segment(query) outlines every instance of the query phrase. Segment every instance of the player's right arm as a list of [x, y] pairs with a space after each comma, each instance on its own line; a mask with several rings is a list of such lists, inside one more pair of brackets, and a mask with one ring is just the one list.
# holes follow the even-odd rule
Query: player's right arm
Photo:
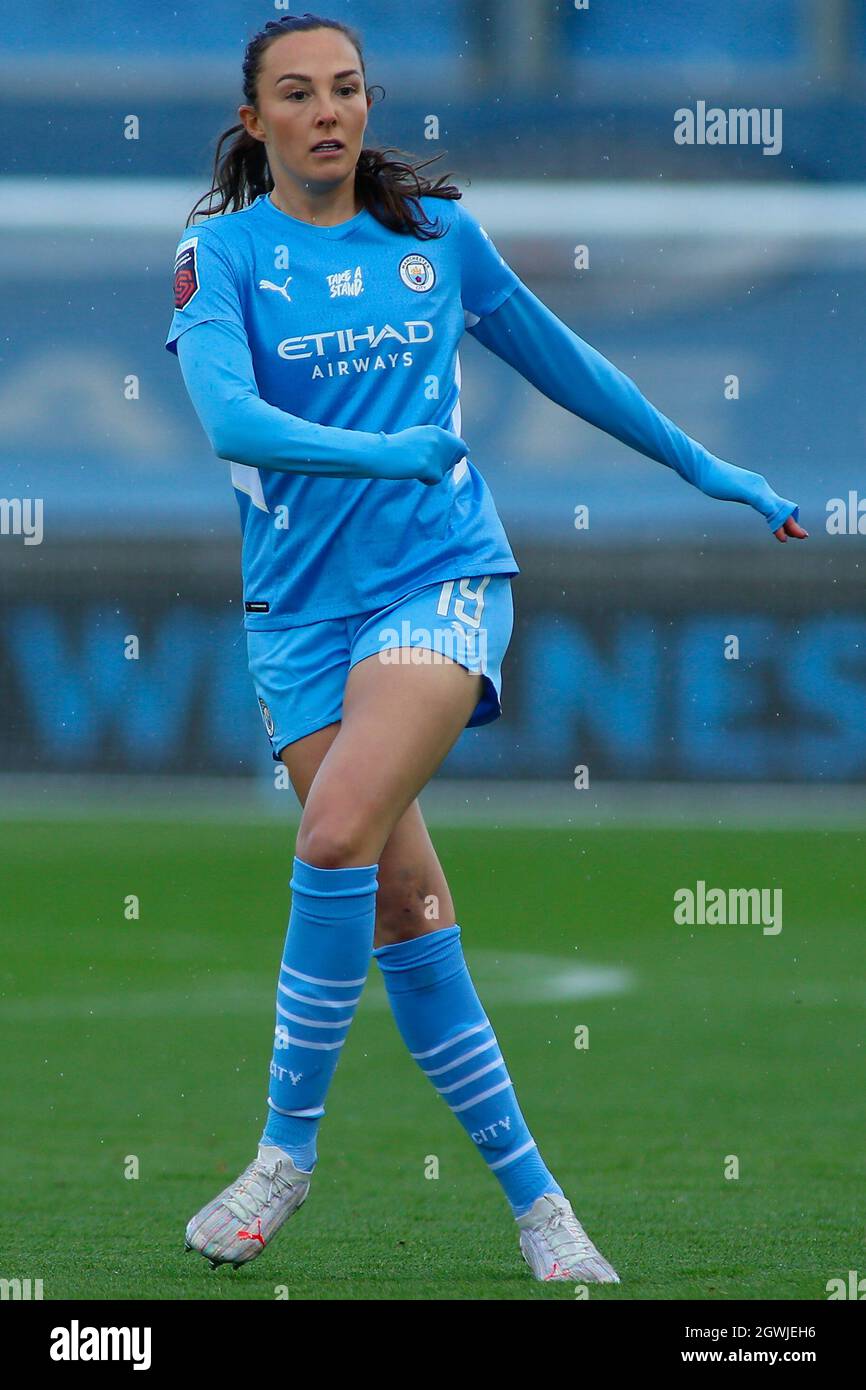
[[[177, 353], [187, 391], [212, 447], [219, 458], [278, 471], [337, 477], [416, 479], [435, 485], [469, 450], [464, 440], [435, 424], [414, 427], [392, 434], [351, 430], [318, 424], [292, 415], [260, 397], [233, 270], [213, 240], [198, 229], [191, 295], [189, 279], [176, 286], [176, 307], [166, 347]], [[182, 261], [179, 249], [175, 272]]]

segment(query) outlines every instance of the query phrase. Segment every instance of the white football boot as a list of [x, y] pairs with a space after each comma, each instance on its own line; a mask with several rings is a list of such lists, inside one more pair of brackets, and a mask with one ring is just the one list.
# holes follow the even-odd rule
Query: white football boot
[[209, 1260], [213, 1270], [223, 1263], [232, 1263], [235, 1268], [257, 1257], [285, 1222], [305, 1201], [309, 1192], [311, 1173], [296, 1168], [289, 1154], [278, 1146], [259, 1144], [256, 1158], [239, 1177], [191, 1219], [186, 1228], [185, 1251], [196, 1250]]
[[537, 1199], [528, 1213], [518, 1219], [521, 1250], [536, 1279], [543, 1281], [570, 1280], [575, 1282], [618, 1283], [620, 1278], [590, 1240], [574, 1214], [570, 1202], [562, 1195], [547, 1192]]

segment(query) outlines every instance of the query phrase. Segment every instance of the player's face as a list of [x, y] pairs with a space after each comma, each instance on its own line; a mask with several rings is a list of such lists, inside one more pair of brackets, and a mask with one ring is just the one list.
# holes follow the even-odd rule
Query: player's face
[[[266, 49], [258, 84], [259, 117], [267, 145], [269, 166], [280, 165], [286, 173], [304, 183], [337, 184], [353, 174], [362, 147], [369, 107], [358, 52], [344, 35], [326, 28], [282, 36]], [[339, 141], [339, 149], [318, 151], [314, 148], [324, 140]]]

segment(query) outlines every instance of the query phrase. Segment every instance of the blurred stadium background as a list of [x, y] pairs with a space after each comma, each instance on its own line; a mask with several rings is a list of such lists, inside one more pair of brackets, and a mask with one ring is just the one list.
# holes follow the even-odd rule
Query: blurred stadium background
[[[591, 786], [712, 782], [747, 784], [754, 805], [766, 781], [829, 784], [848, 799], [866, 770], [861, 538], [826, 533], [827, 502], [856, 488], [866, 419], [861, 379], [866, 203], [863, 187], [866, 6], [859, 0], [675, 0], [648, 8], [639, 0], [576, 7], [570, 2], [418, 3], [408, 35], [384, 0], [334, 0], [325, 11], [361, 27], [370, 78], [387, 92], [371, 114], [369, 141], [436, 155], [517, 272], [567, 323], [632, 376], [652, 401], [716, 454], [764, 473], [779, 493], [799, 501], [810, 542], [779, 547], [755, 512], [715, 502], [552, 404], [467, 336], [462, 344], [464, 426], [524, 569], [514, 588], [518, 622], [505, 670], [504, 719], [462, 737], [437, 779], [545, 779], [568, 792], [576, 764], [589, 766]], [[163, 0], [132, 13], [120, 5], [6, 10], [1, 58], [5, 169], [0, 251], [6, 330], [0, 405], [3, 499], [43, 498], [44, 540], [28, 546], [7, 509], [0, 544], [4, 615], [0, 631], [0, 766], [5, 804], [46, 803], [43, 778], [143, 778], [136, 795], [173, 777], [222, 778], [266, 792], [274, 776], [245, 662], [239, 598], [239, 528], [227, 467], [213, 457], [164, 342], [170, 315], [170, 258], [190, 206], [208, 186], [215, 136], [236, 120], [243, 44], [278, 8], [235, 0], [216, 0], [197, 16]], [[706, 104], [783, 109], [783, 148], [676, 145], [673, 111]], [[721, 659], [724, 634], [740, 635], [740, 661]], [[140, 635], [141, 659], [124, 660], [125, 634]], [[589, 506], [589, 529], [574, 529], [577, 505]], [[424, 139], [428, 115], [439, 117], [439, 140]], [[138, 139], [124, 138], [128, 115], [139, 117]], [[589, 265], [575, 269], [575, 249], [584, 246]]]

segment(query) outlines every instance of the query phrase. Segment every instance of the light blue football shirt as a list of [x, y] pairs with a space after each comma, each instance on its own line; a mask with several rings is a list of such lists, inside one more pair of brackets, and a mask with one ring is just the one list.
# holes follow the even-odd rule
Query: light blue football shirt
[[[394, 433], [412, 426], [434, 424], [461, 434], [459, 342], [465, 330], [495, 310], [522, 283], [473, 216], [458, 201], [426, 196], [419, 203], [445, 234], [425, 241], [389, 230], [365, 210], [338, 226], [315, 226], [288, 215], [263, 194], [248, 207], [187, 229], [180, 238], [175, 263], [176, 305], [165, 347], [177, 354], [177, 339], [192, 326], [219, 319], [244, 330], [261, 399], [303, 420], [359, 431]], [[474, 574], [518, 574], [518, 567], [486, 483], [467, 457], [434, 486], [415, 480], [314, 476], [231, 462], [231, 477], [241, 512], [245, 623], [250, 629], [284, 628], [376, 609], [423, 585]]]

